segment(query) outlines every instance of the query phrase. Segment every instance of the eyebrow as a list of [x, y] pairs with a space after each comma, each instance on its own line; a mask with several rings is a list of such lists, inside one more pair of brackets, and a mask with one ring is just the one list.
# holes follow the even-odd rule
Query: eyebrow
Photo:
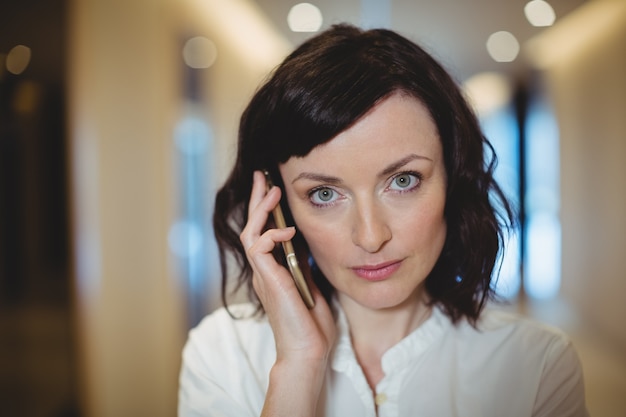
[[[410, 154], [397, 161], [392, 163], [383, 169], [378, 175], [378, 177], [385, 177], [393, 173], [409, 163], [410, 162], [417, 159], [431, 161], [432, 163], [432, 159], [425, 156], [414, 154]], [[291, 182], [292, 184], [301, 179], [306, 179], [338, 186], [342, 181], [340, 178], [316, 173], [304, 172], [301, 173]]]
[[417, 159], [431, 161], [432, 163], [432, 159], [428, 158], [428, 157], [415, 154], [410, 154], [405, 157], [391, 164], [378, 174], [379, 177], [384, 177], [389, 175], [393, 173], [409, 163], [410, 162]]

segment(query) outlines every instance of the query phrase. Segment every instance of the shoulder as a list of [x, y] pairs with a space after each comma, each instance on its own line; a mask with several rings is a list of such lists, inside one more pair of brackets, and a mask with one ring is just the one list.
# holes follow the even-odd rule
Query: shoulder
[[554, 345], [564, 346], [571, 344], [569, 336], [565, 332], [558, 328], [514, 313], [488, 308], [482, 314], [477, 326], [477, 331], [484, 334], [509, 338], [525, 345], [537, 345], [543, 347]]
[[477, 330], [484, 333], [497, 332], [510, 332], [524, 334], [534, 337], [565, 340], [569, 338], [566, 333], [558, 328], [532, 319], [519, 314], [501, 310], [494, 308], [487, 308], [482, 312], [477, 325]]
[[476, 347], [480, 347], [480, 353], [493, 360], [509, 361], [524, 366], [531, 366], [538, 370], [543, 369], [567, 351], [574, 351], [569, 336], [563, 331], [555, 327], [512, 313], [491, 308], [484, 310], [476, 326], [472, 326], [466, 322], [459, 323], [455, 328], [453, 334], [459, 344], [466, 346], [473, 351]]
[[182, 354], [182, 364], [179, 379], [179, 415], [184, 416], [215, 415], [226, 415], [249, 416], [258, 415], [263, 405], [264, 392], [267, 388], [269, 371], [275, 360], [275, 346], [271, 329], [265, 317], [254, 316], [255, 309], [251, 304], [232, 305], [229, 310], [221, 308], [207, 316], [190, 332]]
[[225, 336], [229, 337], [233, 337], [240, 333], [245, 334], [250, 331], [257, 332], [263, 332], [267, 326], [267, 320], [262, 316], [255, 315], [255, 309], [253, 305], [249, 304], [236, 304], [227, 309], [224, 307], [219, 308], [202, 319], [198, 325], [191, 330], [189, 335], [191, 339], [220, 339]]
[[493, 358], [500, 359], [502, 363], [508, 363], [507, 372], [511, 375], [518, 375], [517, 380], [523, 379], [532, 382], [530, 388], [535, 387], [531, 392], [534, 401], [532, 416], [588, 416], [586, 410], [582, 369], [578, 354], [569, 337], [565, 332], [555, 327], [513, 314], [495, 310], [486, 310], [478, 326], [477, 333], [482, 333], [493, 342], [502, 344], [500, 349], [493, 348]]
[[450, 325], [442, 346], [452, 346], [463, 368], [462, 379], [469, 384], [478, 379], [482, 381], [484, 390], [498, 393], [498, 397], [507, 400], [499, 404], [511, 410], [527, 410], [526, 415], [541, 416], [576, 416], [585, 415], [584, 388], [581, 364], [570, 338], [565, 332], [555, 327], [512, 313], [491, 309], [485, 309], [475, 327], [464, 321], [455, 326]]
[[266, 317], [255, 315], [255, 308], [250, 304], [231, 305], [228, 310], [222, 307], [207, 316], [194, 328], [190, 332], [183, 354], [185, 360], [193, 360], [211, 368], [222, 368], [230, 363], [235, 364], [244, 359], [260, 366], [274, 360], [275, 352], [273, 334]]

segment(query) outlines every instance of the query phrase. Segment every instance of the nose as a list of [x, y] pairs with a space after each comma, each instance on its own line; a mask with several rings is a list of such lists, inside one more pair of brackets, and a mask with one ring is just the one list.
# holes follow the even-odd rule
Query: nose
[[355, 207], [355, 212], [352, 233], [352, 240], [354, 244], [369, 253], [376, 253], [384, 246], [386, 242], [390, 240], [392, 235], [391, 230], [386, 219], [384, 208], [379, 206], [373, 203], [359, 204]]

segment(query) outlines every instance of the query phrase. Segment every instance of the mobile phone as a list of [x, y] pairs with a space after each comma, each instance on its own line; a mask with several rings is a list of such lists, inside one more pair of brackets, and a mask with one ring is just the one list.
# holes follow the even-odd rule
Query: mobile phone
[[[314, 307], [315, 303], [298, 262], [292, 242], [290, 240], [282, 242], [282, 247], [285, 254], [288, 267], [303, 301], [309, 309]], [[286, 228], [286, 222], [281, 208], [280, 203], [273, 209], [272, 214], [277, 227], [280, 228]], [[266, 191], [269, 191], [273, 184], [268, 171], [264, 170], [264, 173], [266, 181]]]

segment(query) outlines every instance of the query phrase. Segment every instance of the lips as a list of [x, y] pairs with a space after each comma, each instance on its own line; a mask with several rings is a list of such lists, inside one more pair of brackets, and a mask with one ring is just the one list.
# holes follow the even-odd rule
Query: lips
[[388, 278], [400, 268], [402, 261], [392, 261], [374, 265], [364, 265], [351, 268], [355, 274], [359, 277], [368, 281], [380, 281], [384, 280]]

